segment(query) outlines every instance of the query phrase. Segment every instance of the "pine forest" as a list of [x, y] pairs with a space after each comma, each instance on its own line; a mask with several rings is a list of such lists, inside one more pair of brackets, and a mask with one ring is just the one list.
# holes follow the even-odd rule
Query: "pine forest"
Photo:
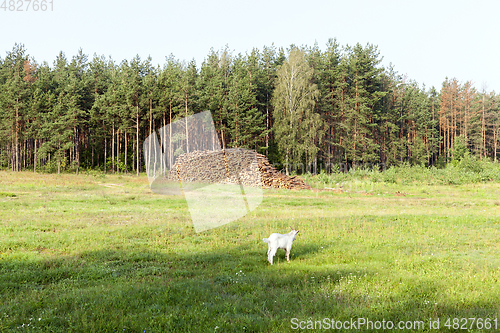
[[153, 66], [151, 58], [142, 59], [138, 56], [118, 63], [111, 58], [96, 55], [90, 57], [80, 50], [70, 60], [62, 51], [52, 63], [38, 62], [29, 55], [24, 45], [17, 44], [0, 61], [0, 168], [15, 171], [27, 170], [59, 173], [98, 170], [107, 173], [134, 173], [145, 172], [141, 148], [144, 140], [154, 131], [179, 119], [207, 110], [211, 111], [221, 146], [252, 149], [264, 155], [281, 170], [300, 173], [339, 172], [358, 166], [381, 167], [397, 166], [403, 164], [443, 167], [466, 150], [477, 159], [496, 161], [500, 131], [500, 95], [456, 78], [446, 78], [440, 87], [426, 87], [397, 72], [393, 66], [383, 67], [380, 53], [375, 45], [341, 46], [332, 38], [325, 47], [291, 46], [285, 49], [272, 46], [237, 55], [227, 47], [220, 50], [211, 50], [201, 65], [167, 56], [162, 66]]

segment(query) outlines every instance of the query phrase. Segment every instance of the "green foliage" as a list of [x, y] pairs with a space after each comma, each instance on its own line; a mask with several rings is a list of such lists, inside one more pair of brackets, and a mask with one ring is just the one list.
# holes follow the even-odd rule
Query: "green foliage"
[[455, 165], [455, 166], [465, 158], [469, 158], [470, 153], [467, 147], [467, 143], [465, 138], [461, 136], [460, 136], [455, 139], [455, 143], [454, 148], [451, 152], [452, 158], [453, 156], [451, 163]]
[[[120, 156], [116, 156], [115, 155], [114, 162], [112, 157], [111, 156], [107, 158], [107, 161], [106, 166], [108, 170], [111, 170], [113, 165], [118, 169], [116, 170], [121, 170], [122, 172], [126, 172], [127, 166], [124, 161], [125, 161], [125, 154], [121, 152]], [[132, 156], [131, 153], [128, 157], [128, 161], [132, 159]]]
[[93, 169], [89, 168], [88, 167], [85, 171], [85, 174], [92, 177], [96, 178], [100, 178], [101, 179], [105, 178], [105, 174], [100, 170]]
[[246, 61], [240, 54], [233, 62], [232, 74], [228, 84], [228, 116], [227, 121], [228, 127], [228, 132], [233, 140], [230, 146], [248, 148], [257, 148], [259, 144], [267, 133], [265, 126], [265, 115], [260, 112], [257, 99], [258, 87], [257, 83], [259, 74], [256, 61], [258, 56], [255, 49]]
[[420, 165], [412, 165], [405, 163], [397, 167], [391, 166], [383, 171], [375, 169], [352, 169], [347, 172], [339, 172], [338, 170], [330, 175], [324, 174], [317, 177], [313, 177], [309, 180], [319, 187], [328, 187], [339, 182], [346, 181], [358, 180], [368, 181], [376, 183], [397, 184], [402, 185], [420, 184], [425, 185], [459, 185], [491, 182], [500, 183], [500, 164], [496, 162], [482, 161], [469, 154], [465, 154], [463, 158], [459, 162], [448, 164], [445, 168], [427, 167]]
[[[434, 88], [426, 89], [396, 72], [393, 66], [382, 67], [379, 51], [375, 45], [340, 46], [335, 39], [329, 39], [324, 48], [291, 46], [287, 53], [273, 45], [259, 50], [255, 48], [246, 54], [233, 55], [228, 46], [218, 51], [211, 50], [199, 68], [194, 61], [187, 62], [178, 60], [172, 55], [166, 58], [164, 66], [155, 68], [149, 58], [143, 60], [139, 56], [117, 63], [110, 58], [94, 55], [91, 61], [81, 49], [71, 58], [60, 52], [53, 64], [37, 63], [28, 55], [23, 45], [16, 45], [0, 63], [0, 168], [14, 170], [51, 170], [62, 173], [62, 159], [68, 159], [66, 170], [78, 171], [89, 167], [109, 172], [134, 171], [138, 174], [145, 169], [140, 146], [151, 132], [181, 118], [207, 110], [211, 111], [220, 141], [224, 147], [246, 147], [266, 154], [271, 162], [316, 172], [320, 164], [348, 163], [353, 164], [382, 163], [388, 166], [399, 166], [403, 164], [444, 167], [450, 161], [456, 168], [467, 150], [481, 159], [488, 157], [495, 160], [500, 130], [500, 98], [497, 93], [477, 92], [470, 82], [461, 85], [457, 79], [446, 80], [440, 92]], [[118, 161], [115, 156], [127, 150], [127, 159]], [[112, 164], [107, 166], [106, 161], [111, 157]]]

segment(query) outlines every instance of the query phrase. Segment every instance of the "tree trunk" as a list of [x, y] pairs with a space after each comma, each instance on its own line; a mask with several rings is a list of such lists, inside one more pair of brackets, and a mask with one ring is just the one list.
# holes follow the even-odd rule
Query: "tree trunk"
[[[166, 139], [165, 133], [163, 132], [161, 148], [162, 146], [164, 153], [161, 163], [162, 168], [161, 173], [164, 176], [166, 176], [166, 141], [165, 143]], [[166, 130], [166, 113], [164, 110], [163, 115], [163, 125], [162, 127], [164, 132]]]
[[115, 171], [115, 120], [113, 115], [112, 128], [112, 146], [111, 144], [112, 152], [112, 172], [114, 175]]
[[186, 153], [189, 153], [189, 137], [188, 120], [188, 96], [186, 92], [185, 97], [185, 112], [186, 116], [185, 120], [186, 132]]
[[483, 151], [481, 155], [481, 160], [483, 156], [486, 157], [486, 143], [485, 124], [485, 98], [484, 94], [485, 92], [483, 90], [482, 103], [482, 149]]
[[136, 166], [135, 159], [135, 140], [133, 140], [132, 145], [133, 145], [132, 150], [132, 159], [133, 157], [132, 166], [132, 171], [135, 172], [135, 164]]
[[18, 144], [19, 136], [19, 107], [18, 105], [19, 101], [19, 97], [17, 97], [16, 102], [16, 123], [15, 128], [16, 126], [15, 141], [15, 171], [19, 171], [19, 142]]
[[494, 136], [494, 160], [496, 163], [497, 159], [497, 129], [495, 128], [493, 132]]
[[60, 141], [59, 143], [58, 150], [59, 148], [58, 155], [58, 172], [56, 173], [60, 174], [61, 164], [60, 146]]
[[75, 150], [76, 168], [76, 175], [80, 174], [79, 173], [79, 163], [80, 165], [79, 156], [79, 134], [77, 129], [75, 125], [74, 129], [75, 137], [76, 138], [75, 145]]
[[126, 129], [124, 133], [125, 146], [124, 148], [125, 152], [124, 163], [125, 169], [124, 171], [126, 175], [127, 173], [128, 168], [127, 161], [128, 147], [127, 133]]
[[104, 142], [104, 174], [108, 173], [107, 172], [107, 139], [105, 129], [105, 124], [103, 119], [103, 124]]
[[172, 136], [172, 102], [170, 99], [169, 112], [169, 151], [168, 149], [169, 157], [169, 166], [172, 167], [173, 163], [173, 155]]
[[120, 155], [120, 147], [121, 143], [120, 138], [120, 131], [118, 128], [117, 133], [117, 155], [116, 153], [117, 159], [116, 168], [116, 172], [119, 173], [119, 169]]
[[37, 160], [37, 139], [34, 139], [34, 165], [33, 169], [35, 173], [36, 172]]
[[[149, 135], [152, 135], [153, 128], [152, 127], [153, 120], [152, 111], [152, 99], [150, 98], [149, 118]], [[152, 146], [151, 142], [150, 140], [148, 147], [147, 163], [147, 167], [150, 171], [151, 169], [151, 164]], [[153, 177], [156, 177], [156, 167], [153, 167], [154, 172]]]
[[140, 127], [139, 120], [139, 107], [138, 102], [137, 100], [136, 111], [136, 175], [139, 176], [140, 161], [139, 160], [139, 125]]
[[270, 124], [269, 105], [269, 93], [267, 93], [266, 96], [266, 157], [268, 157], [269, 141], [269, 128]]

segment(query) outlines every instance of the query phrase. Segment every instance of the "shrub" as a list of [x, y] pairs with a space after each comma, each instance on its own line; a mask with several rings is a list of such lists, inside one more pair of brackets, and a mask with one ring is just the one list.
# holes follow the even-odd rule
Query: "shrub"
[[439, 168], [434, 166], [428, 167], [420, 165], [411, 165], [404, 163], [399, 166], [392, 166], [385, 170], [381, 171], [375, 169], [351, 169], [348, 173], [338, 172], [329, 174], [323, 173], [316, 176], [308, 176], [305, 180], [310, 183], [312, 182], [319, 186], [324, 185], [324, 187], [336, 187], [337, 183], [341, 184], [343, 182], [361, 180], [377, 183], [406, 184], [455, 185], [493, 181], [500, 182], [500, 163], [484, 160], [480, 160], [467, 152], [465, 152], [461, 159], [449, 164], [444, 168]]

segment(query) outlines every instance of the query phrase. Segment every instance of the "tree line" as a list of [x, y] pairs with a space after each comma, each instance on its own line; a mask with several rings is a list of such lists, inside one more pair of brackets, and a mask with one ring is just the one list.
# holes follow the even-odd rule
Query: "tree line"
[[179, 119], [207, 110], [211, 112], [222, 147], [239, 147], [253, 149], [264, 154], [287, 171], [313, 172], [338, 170], [339, 163], [354, 165], [398, 165], [402, 163], [443, 166], [453, 159], [457, 144], [465, 147], [480, 159], [488, 158], [496, 161], [500, 126], [500, 96], [494, 92], [476, 89], [470, 81], [463, 83], [454, 78], [445, 80], [439, 91], [432, 87], [428, 89], [397, 73], [392, 65], [384, 69], [377, 46], [371, 45], [340, 46], [335, 39], [330, 39], [323, 51], [317, 44], [311, 47], [290, 46], [287, 50], [270, 46], [235, 55], [229, 49], [211, 50], [199, 68], [194, 61], [182, 61], [171, 55], [165, 58], [164, 66], [154, 66], [150, 58], [143, 60], [139, 56], [117, 63], [113, 59], [95, 55], [90, 59], [81, 49], [70, 59], [61, 51], [51, 66], [46, 62], [38, 63], [29, 55], [23, 45], [16, 44], [0, 62], [0, 168], [16, 171], [25, 170], [60, 172], [65, 170], [96, 169], [111, 173], [145, 171], [141, 152], [142, 142], [154, 131]]

